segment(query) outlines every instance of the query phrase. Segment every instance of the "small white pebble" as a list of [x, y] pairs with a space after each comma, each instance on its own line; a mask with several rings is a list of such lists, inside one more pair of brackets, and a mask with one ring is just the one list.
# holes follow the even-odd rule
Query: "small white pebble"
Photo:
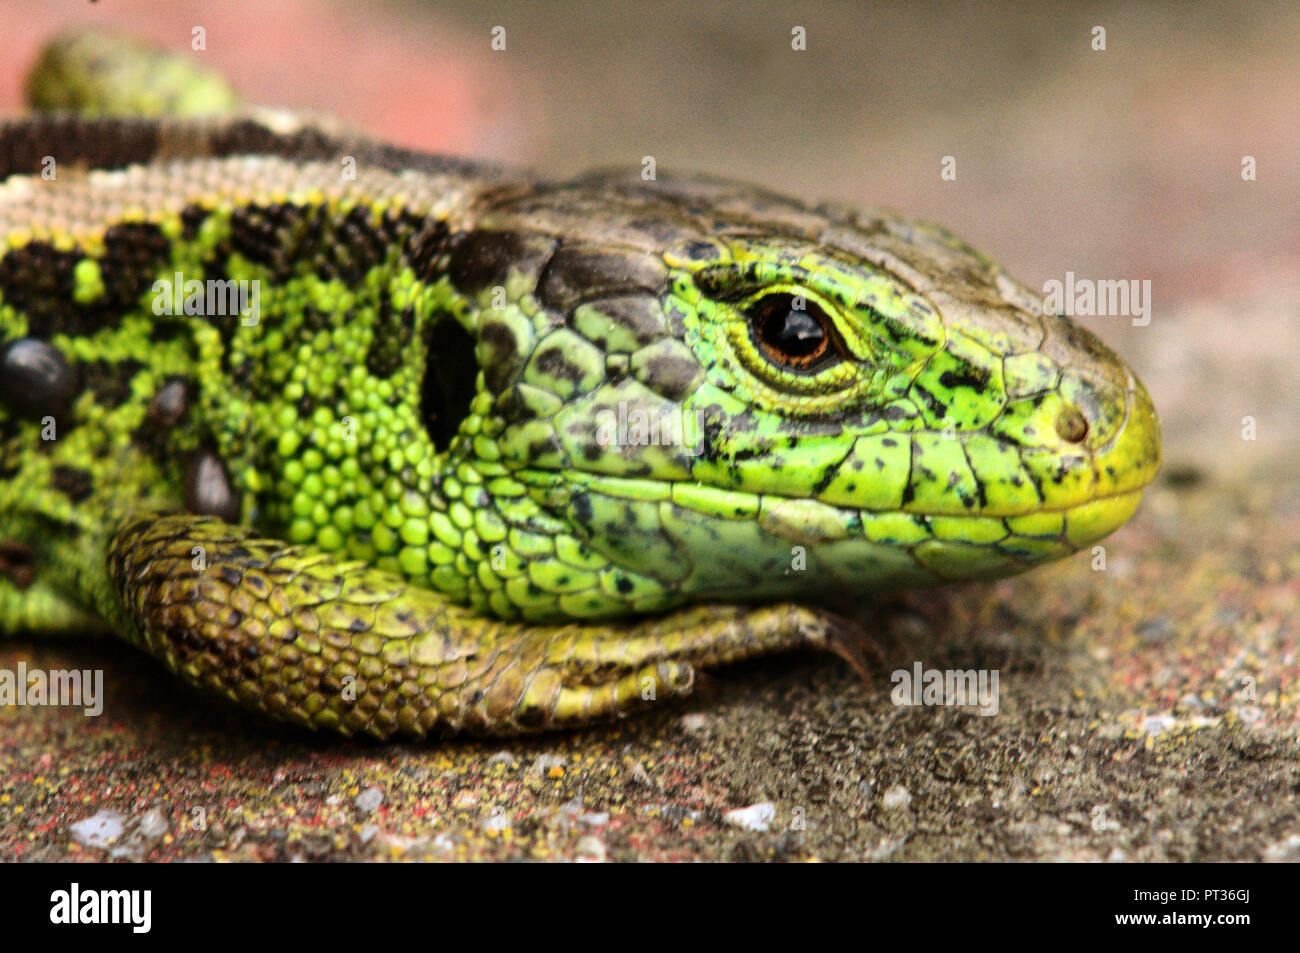
[[900, 784], [895, 784], [884, 793], [882, 800], [882, 805], [887, 810], [899, 810], [908, 808], [912, 799], [911, 795], [907, 788]]
[[354, 798], [354, 803], [357, 809], [364, 814], [370, 814], [383, 803], [383, 792], [377, 787], [372, 786], [363, 791]]
[[1264, 861], [1272, 863], [1295, 863], [1300, 860], [1300, 834], [1292, 834], [1284, 839], [1264, 848], [1262, 855]]
[[71, 825], [70, 830], [74, 841], [85, 846], [100, 849], [105, 849], [115, 842], [122, 835], [124, 827], [124, 816], [118, 812], [105, 810]]
[[166, 816], [159, 808], [153, 808], [144, 814], [138, 825], [138, 833], [143, 837], [149, 839], [155, 839], [163, 836], [169, 830]]
[[700, 713], [690, 713], [682, 716], [679, 720], [679, 726], [686, 732], [692, 734], [704, 734], [712, 731], [712, 723], [709, 717]]
[[1265, 717], [1265, 713], [1263, 709], [1256, 705], [1247, 705], [1245, 706], [1240, 706], [1234, 709], [1239, 719], [1246, 725], [1251, 725], [1260, 721]]
[[1148, 716], [1142, 723], [1141, 730], [1148, 735], [1158, 735], [1163, 733], [1177, 724], [1176, 720], [1173, 716], [1167, 715]]
[[588, 834], [579, 839], [576, 845], [576, 858], [579, 862], [596, 863], [606, 862], [607, 852], [604, 842], [599, 838]]
[[747, 807], [734, 809], [725, 813], [722, 817], [727, 824], [747, 830], [764, 832], [769, 830], [770, 826], [776, 815], [776, 805], [771, 802], [759, 802]]

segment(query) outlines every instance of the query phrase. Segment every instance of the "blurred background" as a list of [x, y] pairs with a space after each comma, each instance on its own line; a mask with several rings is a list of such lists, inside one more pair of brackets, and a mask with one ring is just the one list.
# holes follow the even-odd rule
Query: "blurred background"
[[[905, 599], [900, 610], [871, 619], [896, 661], [1002, 669], [1006, 699], [999, 719], [895, 710], [881, 685], [863, 687], [833, 659], [780, 657], [727, 673], [680, 708], [599, 730], [502, 743], [372, 747], [311, 741], [195, 700], [127, 647], [0, 643], [0, 663], [105, 667], [114, 705], [92, 725], [72, 711], [0, 709], [0, 859], [102, 856], [69, 826], [98, 810], [142, 826], [153, 808], [174, 819], [200, 804], [226, 817], [207, 834], [136, 838], [126, 856], [242, 859], [456, 857], [1198, 860], [1300, 860], [1294, 798], [1300, 779], [1300, 157], [1300, 3], [1175, 3], [740, 3], [418, 2], [414, 0], [3, 0], [0, 4], [0, 115], [21, 110], [21, 77], [45, 39], [72, 25], [119, 29], [183, 51], [201, 26], [208, 60], [255, 102], [320, 110], [404, 145], [522, 164], [552, 178], [653, 156], [660, 171], [700, 170], [745, 179], [810, 200], [884, 206], [947, 225], [1032, 287], [1076, 277], [1151, 281], [1152, 321], [1136, 328], [1127, 317], [1081, 318], [1139, 371], [1163, 421], [1165, 468], [1134, 519], [1110, 539], [1105, 573], [1081, 555], [1015, 579]], [[809, 812], [808, 834], [741, 832], [723, 822], [723, 811], [763, 800]], [[352, 807], [359, 791], [383, 791], [380, 811]], [[530, 823], [502, 836], [495, 811]], [[881, 795], [903, 791], [912, 807], [888, 810]], [[941, 179], [943, 157], [955, 159], [956, 181]], [[579, 824], [573, 804], [603, 813]], [[1247, 156], [1258, 178], [1242, 180]]]

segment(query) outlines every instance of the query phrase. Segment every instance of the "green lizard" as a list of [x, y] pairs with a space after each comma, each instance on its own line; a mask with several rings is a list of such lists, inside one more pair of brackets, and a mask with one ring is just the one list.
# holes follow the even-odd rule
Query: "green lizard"
[[[214, 89], [215, 118], [29, 116], [0, 125], [0, 633], [114, 632], [159, 658], [183, 679], [280, 719], [347, 734], [506, 733], [579, 725], [687, 693], [697, 668], [802, 645], [830, 648], [861, 665], [857, 634], [817, 605], [825, 597], [1005, 575], [1089, 546], [1124, 523], [1159, 466], [1158, 423], [1148, 394], [1130, 369], [1087, 330], [1042, 311], [1040, 298], [950, 233], [898, 217], [815, 207], [731, 181], [601, 173], [558, 184], [469, 162], [409, 152], [295, 116], [230, 109], [223, 86], [180, 69], [181, 90]], [[54, 106], [80, 61], [102, 70], [129, 50], [108, 41], [89, 56], [76, 43], [47, 58], [32, 87]], [[107, 112], [172, 111], [165, 97], [128, 98]]]

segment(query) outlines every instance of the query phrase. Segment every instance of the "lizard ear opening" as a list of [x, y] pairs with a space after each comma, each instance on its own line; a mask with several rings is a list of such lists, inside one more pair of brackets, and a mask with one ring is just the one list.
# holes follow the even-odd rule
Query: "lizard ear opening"
[[421, 393], [421, 416], [438, 452], [447, 449], [469, 411], [476, 389], [477, 367], [474, 340], [456, 320], [449, 317], [434, 324], [428, 337], [427, 358]]

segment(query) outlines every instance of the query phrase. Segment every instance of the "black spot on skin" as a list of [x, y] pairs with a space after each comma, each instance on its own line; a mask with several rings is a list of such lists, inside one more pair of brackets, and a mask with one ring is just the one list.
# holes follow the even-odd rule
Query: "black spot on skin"
[[131, 396], [131, 382], [134, 377], [145, 365], [131, 358], [118, 362], [94, 361], [81, 365], [81, 377], [83, 388], [92, 391], [97, 403], [109, 409], [118, 407]]
[[[420, 221], [411, 216], [407, 221], [412, 233], [406, 240], [405, 256], [414, 273], [422, 279], [436, 279], [437, 262], [446, 252], [449, 245], [449, 230], [445, 222], [438, 220], [427, 222]], [[396, 220], [390, 228], [398, 228]]]
[[574, 383], [581, 379], [583, 371], [580, 367], [569, 362], [560, 348], [554, 347], [541, 351], [537, 356], [537, 366], [539, 370], [548, 375], [556, 378]]
[[385, 260], [393, 248], [403, 247], [422, 222], [417, 217], [398, 213], [386, 214], [376, 222], [369, 207], [363, 204], [357, 205], [341, 218], [333, 210], [321, 205], [300, 205], [288, 203], [240, 206], [231, 214], [229, 239], [222, 245], [269, 270], [273, 281], [283, 281], [296, 274], [309, 271], [326, 279], [338, 278], [350, 285], [358, 285], [367, 272]]
[[593, 516], [593, 512], [591, 500], [587, 494], [583, 493], [576, 495], [573, 499], [572, 504], [574, 513], [581, 524], [590, 525]]
[[268, 205], [239, 205], [231, 212], [229, 221], [230, 233], [229, 241], [232, 249], [251, 262], [275, 270], [282, 261], [282, 252], [295, 227], [304, 221], [304, 207], [285, 203], [275, 203]]
[[522, 421], [536, 418], [537, 414], [524, 400], [517, 389], [513, 388], [500, 395], [495, 404], [495, 412], [504, 420], [514, 422]]
[[903, 506], [906, 506], [914, 500], [915, 494], [915, 488], [913, 483], [910, 480], [904, 488], [901, 501]]
[[6, 480], [16, 476], [19, 471], [19, 463], [21, 456], [19, 452], [10, 452], [5, 450], [6, 445], [11, 444], [18, 436], [21, 430], [18, 420], [9, 415], [0, 415], [0, 480]]
[[491, 393], [500, 394], [512, 383], [524, 365], [519, 343], [511, 329], [501, 321], [493, 320], [489, 316], [480, 327], [478, 352], [482, 362], [486, 387]]
[[528, 456], [532, 459], [536, 459], [544, 455], [554, 452], [556, 449], [556, 442], [550, 438], [543, 438], [530, 443], [528, 449]]
[[178, 660], [188, 660], [202, 654], [205, 649], [206, 645], [199, 634], [184, 626], [178, 625], [168, 625], [162, 628], [162, 636], [175, 653]]
[[666, 266], [658, 256], [636, 250], [563, 244], [551, 257], [539, 278], [537, 294], [542, 305], [564, 314], [583, 301], [639, 292], [659, 293], [666, 281]]
[[45, 242], [35, 241], [0, 256], [0, 294], [7, 305], [28, 316], [30, 336], [44, 340], [58, 333], [85, 334], [91, 329], [80, 320], [83, 311], [72, 301], [75, 266], [82, 256], [74, 251], [62, 251]]
[[[336, 325], [336, 315], [311, 306], [307, 306], [301, 309], [302, 317], [301, 329], [308, 332], [318, 333]], [[413, 323], [413, 312], [409, 309], [403, 313], [404, 318], [395, 323], [400, 324], [404, 322], [409, 328]], [[386, 288], [381, 293], [380, 308], [392, 308], [388, 299], [388, 292]]]
[[886, 437], [881, 440], [882, 447], [883, 446], [892, 448], [897, 446], [897, 442], [894, 438], [890, 437]]
[[910, 392], [919, 396], [936, 419], [943, 419], [947, 414], [949, 404], [931, 393], [919, 384], [914, 384]]
[[838, 473], [837, 468], [833, 467], [828, 467], [811, 491], [811, 495], [815, 497], [821, 494], [833, 481]]
[[487, 288], [505, 284], [511, 268], [525, 275], [537, 274], [543, 269], [555, 248], [555, 240], [544, 236], [508, 231], [475, 230], [457, 235], [451, 239], [448, 273], [452, 283], [461, 293], [473, 295]]
[[629, 331], [641, 345], [665, 334], [666, 325], [663, 309], [658, 299], [649, 295], [613, 298], [587, 303], [589, 307], [596, 309], [613, 325]]
[[171, 243], [156, 224], [140, 222], [113, 225], [104, 232], [104, 251], [99, 262], [104, 294], [88, 309], [101, 311], [97, 325], [114, 326], [122, 316], [138, 306], [141, 299], [152, 287], [160, 272], [170, 259]]
[[163, 343], [173, 341], [185, 334], [187, 329], [183, 323], [173, 320], [169, 320], [167, 316], [158, 316], [149, 331], [149, 337], [152, 342]]
[[672, 352], [657, 354], [644, 364], [638, 376], [644, 384], [670, 401], [681, 401], [691, 393], [703, 373], [698, 363], [686, 355]]
[[891, 404], [881, 411], [881, 418], [890, 422], [897, 422], [906, 418], [908, 413], [900, 406]]
[[184, 477], [183, 492], [185, 508], [197, 515], [213, 515], [227, 522], [237, 522], [240, 512], [240, 500], [223, 462], [213, 451], [205, 449], [197, 453], [191, 458]]
[[[232, 354], [231, 343], [241, 325], [241, 316], [235, 313], [202, 314], [202, 319], [215, 328], [224, 346], [223, 365], [228, 370]], [[227, 270], [232, 249], [229, 241], [223, 241], [217, 245], [209, 256], [205, 258], [202, 267], [205, 281], [225, 283], [232, 280]], [[178, 316], [180, 324], [185, 322], [186, 318], [182, 315]]]
[[12, 342], [6, 347], [0, 360], [0, 399], [23, 416], [37, 420], [47, 415], [57, 416], [67, 412], [80, 390], [78, 374], [67, 362], [60, 351], [44, 341], [31, 338], [24, 338]]
[[33, 242], [0, 256], [0, 291], [6, 303], [28, 316], [30, 336], [45, 339], [62, 332], [76, 337], [119, 325], [124, 315], [136, 308], [169, 258], [170, 244], [157, 225], [146, 223], [125, 223], [108, 227], [103, 238], [104, 250], [98, 261], [104, 291], [92, 301], [82, 304], [73, 298], [76, 265], [85, 256], [77, 250], [59, 250], [45, 242]]
[[192, 239], [197, 235], [200, 227], [208, 217], [209, 211], [200, 205], [194, 204], [189, 204], [181, 211], [180, 216], [182, 227], [182, 236], [187, 240]]
[[718, 247], [708, 242], [700, 241], [695, 241], [688, 243], [680, 248], [680, 253], [684, 258], [694, 261], [707, 261], [715, 259], [720, 255]]
[[330, 259], [338, 276], [352, 286], [359, 284], [367, 272], [382, 262], [388, 256], [390, 236], [385, 234], [383, 229], [372, 224], [369, 210], [363, 203], [353, 208], [338, 225], [333, 242], [324, 249], [333, 253]]
[[943, 372], [940, 377], [940, 384], [947, 389], [954, 389], [960, 387], [965, 387], [980, 391], [985, 389], [989, 381], [989, 373], [985, 368], [971, 367], [959, 373], [949, 370]]
[[28, 588], [35, 579], [36, 554], [28, 545], [15, 541], [0, 541], [0, 576], [6, 577], [17, 588], [21, 590]]
[[634, 585], [630, 578], [620, 574], [616, 579], [615, 583], [615, 587], [620, 594], [627, 595], [633, 591]]
[[[415, 311], [409, 306], [400, 312], [394, 310], [390, 295], [385, 288], [380, 295], [372, 339], [365, 358], [365, 366], [375, 376], [381, 379], [388, 379], [398, 369], [403, 366], [404, 360], [410, 353], [415, 329]], [[329, 325], [331, 318], [327, 315], [321, 315], [322, 327], [308, 330], [320, 330]]]
[[55, 489], [67, 496], [74, 502], [81, 502], [90, 496], [93, 490], [93, 480], [91, 475], [88, 471], [79, 468], [59, 465], [54, 468], [52, 474], [52, 484]]
[[476, 388], [477, 367], [474, 340], [455, 319], [449, 318], [431, 325], [426, 333], [426, 364], [421, 389], [421, 415], [426, 429], [438, 450], [448, 447], [464, 419], [468, 416]]

